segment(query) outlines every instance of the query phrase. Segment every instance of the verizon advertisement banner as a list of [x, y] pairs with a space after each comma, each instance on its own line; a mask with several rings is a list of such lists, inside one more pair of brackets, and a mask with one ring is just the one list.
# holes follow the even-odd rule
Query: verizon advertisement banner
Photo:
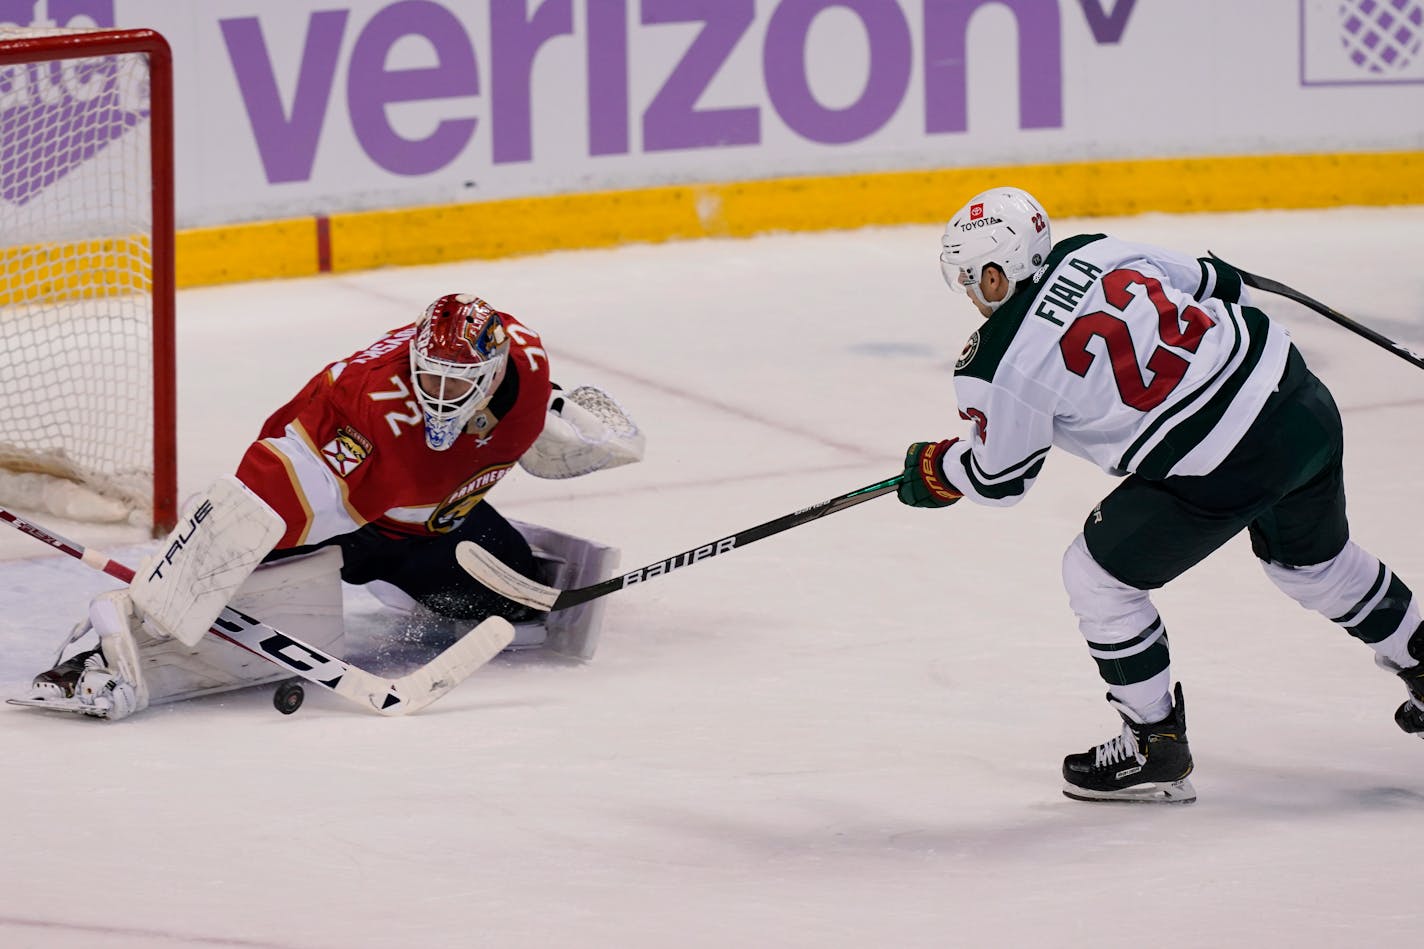
[[[0, 0], [0, 21], [21, 25], [153, 27], [169, 38], [175, 56], [179, 224], [195, 226], [306, 214], [678, 183], [869, 171], [1120, 158], [1421, 149], [1424, 139], [1424, 0], [774, 0]], [[22, 107], [17, 95], [81, 96], [84, 90], [46, 89], [0, 81], [0, 108]]]

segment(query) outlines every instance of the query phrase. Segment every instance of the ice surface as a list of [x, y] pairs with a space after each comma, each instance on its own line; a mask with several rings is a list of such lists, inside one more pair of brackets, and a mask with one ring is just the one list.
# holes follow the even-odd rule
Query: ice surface
[[[501, 658], [425, 713], [397, 720], [366, 714], [312, 688], [295, 717], [277, 715], [265, 688], [160, 708], [115, 725], [0, 707], [0, 945], [55, 947], [822, 947], [1408, 946], [1421, 934], [1419, 854], [1424, 851], [1424, 745], [1389, 720], [1404, 692], [1360, 644], [1275, 592], [1239, 539], [1157, 596], [1187, 696], [1200, 802], [1179, 808], [1082, 805], [1059, 796], [1060, 758], [1110, 737], [1117, 725], [1059, 587], [1059, 556], [1111, 479], [1058, 452], [1018, 508], [920, 511], [881, 498], [613, 597], [599, 656], [583, 666], [526, 656]], [[181, 485], [191, 492], [232, 468], [263, 418], [323, 364], [355, 350], [448, 291], [475, 291], [543, 332], [557, 380], [603, 384], [649, 433], [645, 463], [572, 481], [542, 482], [516, 471], [491, 496], [504, 513], [622, 545], [626, 567], [639, 566], [897, 473], [906, 443], [959, 432], [949, 370], [978, 317], [940, 281], [937, 226], [670, 244], [185, 291], [179, 305]], [[1291, 284], [1417, 350], [1424, 349], [1424, 208], [1058, 221], [1057, 236], [1093, 229], [1224, 258]], [[1423, 372], [1296, 305], [1267, 299], [1342, 404], [1355, 537], [1424, 591]], [[41, 667], [106, 578], [7, 529], [0, 552], [0, 689], [16, 689]], [[363, 590], [348, 588], [352, 654], [395, 668], [429, 653], [381, 638], [394, 621]], [[52, 525], [135, 560], [143, 548], [130, 533]]]

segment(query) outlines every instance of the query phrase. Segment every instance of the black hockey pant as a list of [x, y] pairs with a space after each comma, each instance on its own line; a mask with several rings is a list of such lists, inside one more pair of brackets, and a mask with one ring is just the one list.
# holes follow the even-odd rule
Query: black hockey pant
[[462, 620], [481, 620], [494, 614], [515, 622], [531, 619], [537, 612], [507, 599], [475, 581], [455, 560], [456, 544], [467, 539], [478, 543], [508, 566], [526, 576], [536, 577], [535, 559], [527, 540], [486, 501], [479, 503], [456, 529], [438, 536], [416, 538], [390, 534], [369, 525], [318, 545], [276, 552], [267, 559], [274, 560], [337, 543], [343, 551], [342, 580], [359, 585], [379, 580], [392, 584], [435, 613]]

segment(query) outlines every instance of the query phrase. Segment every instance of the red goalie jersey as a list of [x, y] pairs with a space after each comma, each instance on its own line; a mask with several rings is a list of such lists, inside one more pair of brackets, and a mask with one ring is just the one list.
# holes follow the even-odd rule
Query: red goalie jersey
[[417, 324], [397, 328], [367, 348], [328, 366], [268, 419], [238, 466], [237, 477], [276, 510], [287, 525], [277, 550], [317, 544], [370, 524], [397, 536], [431, 536], [453, 530], [530, 447], [543, 429], [551, 391], [548, 360], [538, 335], [502, 312], [498, 314], [510, 342], [507, 370], [487, 406], [477, 412], [448, 449], [436, 451], [426, 444], [423, 416], [411, 381], [410, 346]]

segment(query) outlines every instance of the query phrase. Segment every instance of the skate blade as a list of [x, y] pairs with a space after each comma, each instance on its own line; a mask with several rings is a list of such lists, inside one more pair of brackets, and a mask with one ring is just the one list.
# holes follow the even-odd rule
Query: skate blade
[[62, 697], [46, 698], [38, 697], [28, 698], [10, 698], [6, 699], [7, 704], [23, 707], [39, 708], [48, 711], [82, 715], [88, 717], [107, 718], [107, 711], [94, 706], [81, 704], [78, 699]]
[[1096, 803], [1183, 804], [1196, 802], [1197, 794], [1189, 779], [1183, 777], [1180, 781], [1148, 783], [1115, 791], [1096, 791], [1066, 784], [1062, 790], [1064, 796], [1074, 800]]

